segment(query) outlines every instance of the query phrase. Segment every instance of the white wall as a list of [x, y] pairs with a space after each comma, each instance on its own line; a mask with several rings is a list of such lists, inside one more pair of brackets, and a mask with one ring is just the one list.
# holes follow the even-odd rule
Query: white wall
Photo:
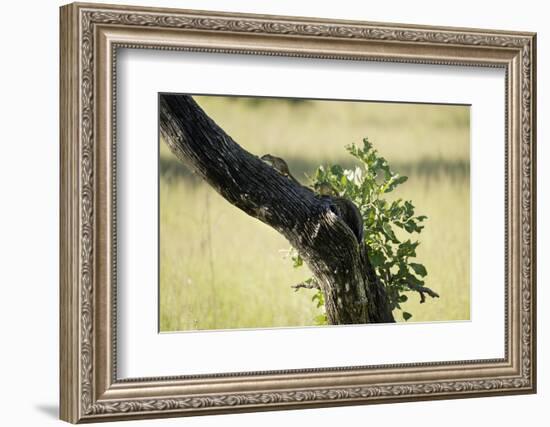
[[[0, 201], [0, 315], [1, 335], [0, 370], [1, 418], [3, 425], [43, 426], [57, 424], [58, 378], [58, 109], [58, 0], [6, 2], [2, 5], [0, 85]], [[157, 421], [128, 422], [123, 425], [172, 425], [203, 426], [228, 425], [339, 425], [356, 422], [360, 425], [386, 423], [397, 425], [430, 427], [443, 424], [447, 427], [473, 425], [485, 422], [503, 426], [520, 425], [542, 425], [538, 418], [547, 417], [550, 400], [550, 377], [545, 364], [550, 354], [550, 340], [545, 327], [550, 320], [546, 306], [550, 293], [545, 285], [550, 279], [550, 269], [544, 259], [549, 257], [550, 245], [542, 236], [549, 236], [550, 196], [546, 188], [550, 178], [550, 149], [543, 143], [548, 139], [549, 127], [541, 118], [550, 116], [550, 103], [546, 76], [550, 75], [550, 34], [543, 2], [525, 0], [521, 2], [495, 1], [490, 2], [472, 1], [449, 2], [396, 0], [389, 2], [363, 2], [351, 0], [316, 2], [281, 0], [266, 2], [238, 0], [193, 0], [171, 1], [133, 0], [134, 4], [188, 8], [380, 21], [534, 31], [538, 31], [538, 107], [539, 269], [538, 273], [539, 291], [539, 394], [535, 395], [293, 411], [271, 412]]]

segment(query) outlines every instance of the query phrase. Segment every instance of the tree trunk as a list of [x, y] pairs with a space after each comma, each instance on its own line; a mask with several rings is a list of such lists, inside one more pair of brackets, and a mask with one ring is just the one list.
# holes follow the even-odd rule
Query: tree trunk
[[196, 103], [189, 95], [165, 95], [160, 96], [160, 131], [165, 141], [177, 157], [196, 172], [230, 203], [280, 232], [299, 253], [312, 271], [324, 294], [327, 317], [330, 324], [352, 324], [394, 322], [385, 289], [378, 279], [369, 261], [363, 246], [358, 245], [356, 237], [343, 220], [339, 217], [330, 197], [318, 197], [313, 192], [293, 181], [241, 147], [214, 122]]

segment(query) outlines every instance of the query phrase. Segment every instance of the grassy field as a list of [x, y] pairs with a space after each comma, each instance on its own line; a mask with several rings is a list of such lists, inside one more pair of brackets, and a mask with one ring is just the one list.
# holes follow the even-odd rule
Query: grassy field
[[[243, 147], [257, 155], [269, 153], [286, 159], [293, 174], [305, 184], [318, 165], [328, 163], [349, 166], [354, 165], [343, 146], [367, 137], [398, 173], [409, 175], [409, 180], [392, 196], [412, 200], [419, 214], [427, 215], [426, 228], [419, 236], [418, 260], [428, 269], [426, 284], [442, 296], [421, 305], [417, 294], [411, 293], [403, 308], [414, 315], [410, 321], [466, 320], [470, 315], [470, 249], [469, 111], [467, 107], [406, 104], [263, 100], [247, 98], [196, 97], [197, 101], [214, 120]], [[310, 276], [306, 266], [295, 270], [287, 258], [288, 242], [275, 231], [232, 206], [179, 162], [161, 140], [160, 155], [160, 331], [300, 326], [311, 325], [318, 312], [311, 300], [312, 290], [295, 292], [290, 286]], [[402, 320], [400, 313], [395, 313], [397, 320]]]

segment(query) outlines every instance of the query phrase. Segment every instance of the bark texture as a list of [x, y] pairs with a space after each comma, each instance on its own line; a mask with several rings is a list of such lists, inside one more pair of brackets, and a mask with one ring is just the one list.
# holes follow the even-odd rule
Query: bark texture
[[359, 245], [353, 232], [337, 214], [338, 210], [331, 197], [319, 196], [285, 176], [278, 173], [275, 169], [241, 147], [214, 122], [196, 103], [191, 96], [164, 94], [160, 96], [160, 131], [165, 141], [176, 156], [199, 175], [230, 203], [252, 216], [272, 227], [282, 234], [300, 254], [315, 276], [324, 294], [328, 321], [331, 324], [349, 324], [394, 322], [385, 289], [376, 276], [363, 245]]

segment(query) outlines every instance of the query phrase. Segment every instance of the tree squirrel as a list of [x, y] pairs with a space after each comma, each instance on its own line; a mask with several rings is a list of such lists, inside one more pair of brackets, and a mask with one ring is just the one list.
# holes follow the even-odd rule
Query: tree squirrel
[[[288, 166], [285, 160], [281, 158], [274, 156], [270, 154], [265, 154], [260, 159], [269, 164], [282, 175], [287, 177], [297, 184], [303, 187], [301, 183], [291, 174]], [[307, 186], [306, 189], [310, 190]]]
[[[360, 212], [357, 206], [350, 200], [346, 198], [338, 196], [329, 184], [319, 186], [319, 194], [323, 197], [330, 197], [335, 208], [335, 212], [346, 224], [352, 231], [356, 237], [360, 246], [363, 242], [364, 236], [363, 220]], [[269, 164], [282, 175], [287, 177], [295, 183], [313, 193], [311, 188], [304, 186], [291, 174], [286, 161], [281, 158], [269, 154], [265, 154], [260, 159]]]

